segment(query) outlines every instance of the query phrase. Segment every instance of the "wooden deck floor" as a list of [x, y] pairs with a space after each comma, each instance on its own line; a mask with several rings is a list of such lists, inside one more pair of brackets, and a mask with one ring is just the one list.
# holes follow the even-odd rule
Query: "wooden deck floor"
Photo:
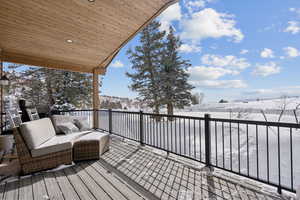
[[172, 200], [177, 199], [182, 200], [205, 199], [288, 199], [288, 198], [265, 192], [260, 191], [259, 187], [233, 181], [233, 180], [217, 176], [207, 176], [207, 173], [176, 161], [176, 160], [155, 153], [146, 148], [142, 148], [136, 145], [125, 143], [118, 139], [113, 139], [110, 151], [104, 154], [100, 160], [96, 161], [83, 162], [60, 169], [51, 170], [35, 174], [31, 176], [17, 177], [13, 180], [2, 181], [0, 185], [0, 199], [20, 200], [24, 199], [29, 200], [33, 199], [38, 200], [49, 199], [54, 200], [63, 199], [67, 200], [106, 199], [120, 200], [159, 199]]

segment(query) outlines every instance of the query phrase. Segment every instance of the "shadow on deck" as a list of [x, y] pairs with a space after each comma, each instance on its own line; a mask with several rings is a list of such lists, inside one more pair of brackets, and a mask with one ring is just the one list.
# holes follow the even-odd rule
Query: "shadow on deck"
[[218, 173], [208, 176], [204, 169], [198, 164], [193, 166], [191, 163], [185, 164], [177, 161], [178, 158], [174, 156], [167, 157], [153, 152], [152, 149], [125, 142], [117, 138], [113, 138], [110, 151], [104, 154], [99, 161], [82, 162], [62, 169], [56, 169], [35, 174], [31, 176], [17, 177], [12, 180], [4, 181], [0, 184], [0, 199], [67, 199], [79, 199], [83, 200], [88, 199], [107, 199], [124, 200], [128, 199], [132, 200], [141, 199], [164, 199], [172, 200], [177, 199], [181, 200], [206, 199], [290, 199], [287, 197], [279, 196], [273, 193], [262, 191], [260, 186], [246, 184], [228, 176]]

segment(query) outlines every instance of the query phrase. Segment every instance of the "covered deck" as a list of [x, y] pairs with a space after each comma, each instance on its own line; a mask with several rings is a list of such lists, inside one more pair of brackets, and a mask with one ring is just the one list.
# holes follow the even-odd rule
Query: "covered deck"
[[263, 189], [262, 185], [244, 180], [240, 180], [223, 172], [216, 171], [210, 176], [206, 173], [203, 165], [187, 160], [183, 160], [177, 156], [173, 155], [168, 155], [149, 147], [143, 147], [135, 143], [122, 140], [116, 137], [113, 137], [111, 146], [109, 151], [103, 155], [101, 159], [96, 161], [82, 162], [76, 164], [34, 174], [29, 176], [8, 178], [1, 182], [0, 187], [0, 199], [56, 199], [104, 199], [123, 200], [127, 199], [131, 200], [142, 199], [178, 199], [182, 200], [201, 199], [289, 199], [289, 197], [279, 196], [274, 189], [268, 191]]

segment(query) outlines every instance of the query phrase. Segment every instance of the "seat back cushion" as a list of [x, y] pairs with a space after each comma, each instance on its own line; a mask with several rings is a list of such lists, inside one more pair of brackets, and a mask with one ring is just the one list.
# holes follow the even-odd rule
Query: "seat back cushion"
[[20, 132], [24, 139], [29, 149], [34, 149], [55, 136], [56, 136], [55, 130], [51, 121], [49, 118], [45, 118], [37, 120], [23, 123], [20, 126]]
[[85, 120], [87, 119], [85, 117], [77, 116], [60, 115], [52, 115], [51, 118], [52, 122], [56, 132], [56, 134], [62, 134], [63, 132], [59, 127], [60, 124], [64, 124], [69, 122], [74, 123], [74, 119]]

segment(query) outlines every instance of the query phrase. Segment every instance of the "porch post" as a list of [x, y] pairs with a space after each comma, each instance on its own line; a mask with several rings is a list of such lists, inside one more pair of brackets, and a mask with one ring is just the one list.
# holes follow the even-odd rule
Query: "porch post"
[[[0, 134], [2, 134], [3, 130], [3, 120], [4, 104], [3, 89], [3, 85], [1, 85], [0, 88], [0, 104], [1, 102], [0, 109], [0, 115], [1, 113], [0, 120], [1, 132]], [[3, 52], [1, 48], [0, 49], [0, 77], [4, 76], [3, 75]]]
[[100, 108], [99, 91], [99, 76], [96, 70], [93, 70], [93, 127], [95, 128], [99, 128], [99, 116], [98, 111]]

